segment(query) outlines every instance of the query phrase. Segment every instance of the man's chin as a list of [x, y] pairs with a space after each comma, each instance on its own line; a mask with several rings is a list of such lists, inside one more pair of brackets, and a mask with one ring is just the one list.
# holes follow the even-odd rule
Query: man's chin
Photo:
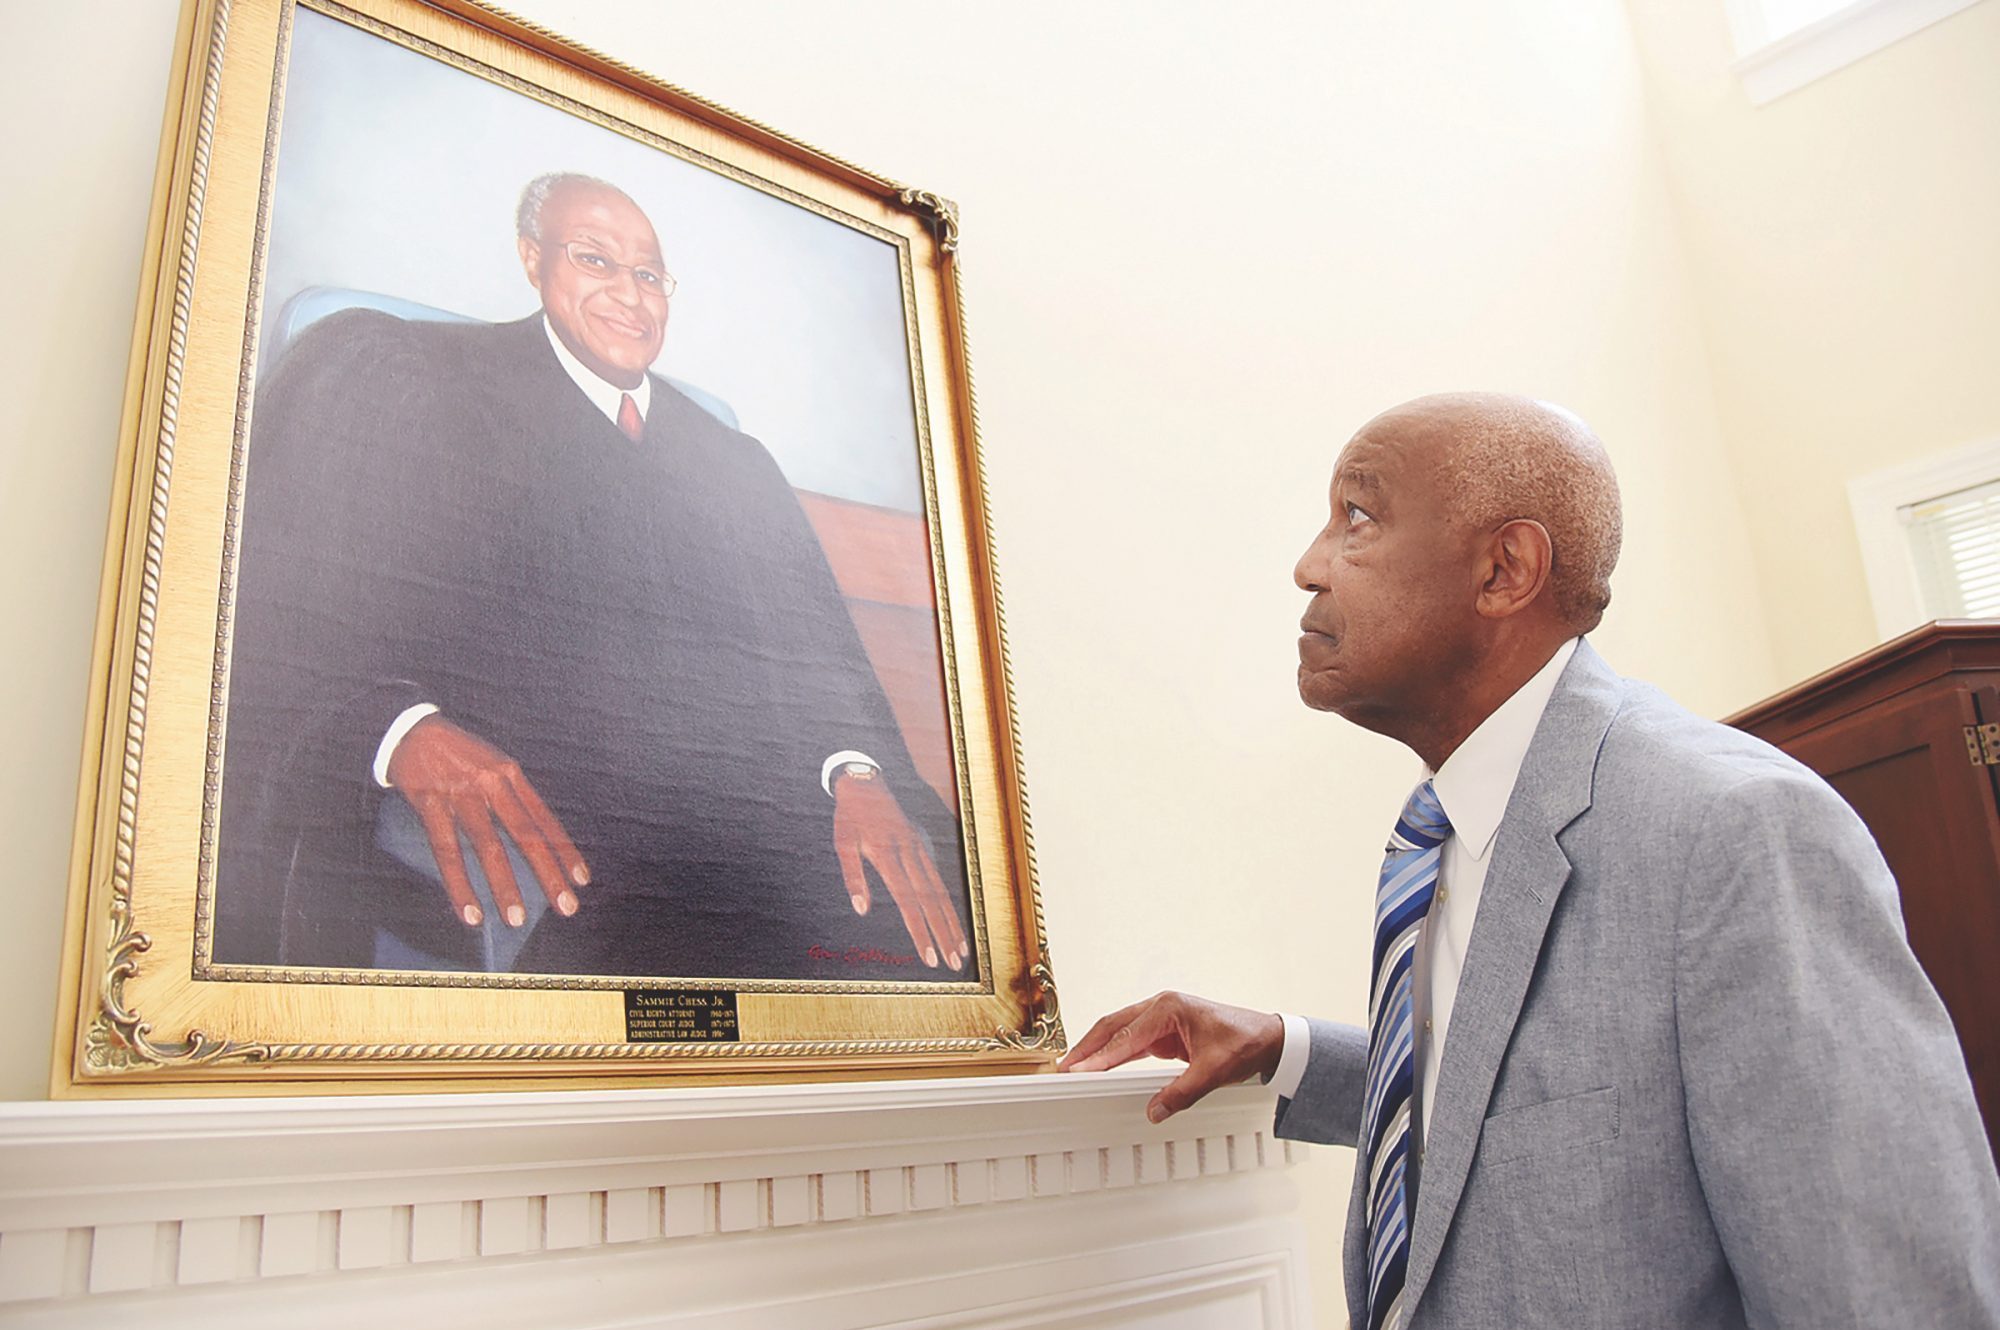
[[606, 327], [601, 322], [589, 331], [597, 334], [589, 340], [589, 349], [597, 359], [625, 374], [639, 374], [645, 372], [658, 357], [663, 340], [651, 335], [633, 335]]
[[1326, 672], [1313, 671], [1301, 664], [1297, 672], [1297, 688], [1302, 702], [1311, 709], [1330, 712], [1337, 712], [1344, 696]]
[[614, 381], [625, 379], [635, 383], [644, 376], [650, 368], [652, 361], [636, 362], [634, 357], [628, 354], [615, 358], [604, 355], [600, 351], [598, 358], [615, 373], [609, 376]]

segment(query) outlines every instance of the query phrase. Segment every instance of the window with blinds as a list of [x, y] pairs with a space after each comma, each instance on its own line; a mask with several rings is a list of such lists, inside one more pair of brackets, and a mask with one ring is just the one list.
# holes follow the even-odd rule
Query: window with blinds
[[1923, 597], [1925, 616], [1937, 618], [1975, 618], [2000, 617], [2000, 478], [1925, 501], [1901, 506], [1896, 513], [1905, 533]]

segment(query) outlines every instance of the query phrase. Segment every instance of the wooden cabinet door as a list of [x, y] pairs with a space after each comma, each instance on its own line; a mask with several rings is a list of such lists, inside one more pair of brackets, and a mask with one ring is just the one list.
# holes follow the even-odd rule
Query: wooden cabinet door
[[1788, 741], [1786, 750], [1827, 779], [1867, 822], [1898, 881], [1909, 942], [1953, 1017], [1995, 1153], [2000, 1152], [2000, 972], [2000, 792], [1995, 767], [1970, 762], [1964, 728], [2000, 719], [1993, 692], [1953, 686], [1922, 690], [1880, 704]]

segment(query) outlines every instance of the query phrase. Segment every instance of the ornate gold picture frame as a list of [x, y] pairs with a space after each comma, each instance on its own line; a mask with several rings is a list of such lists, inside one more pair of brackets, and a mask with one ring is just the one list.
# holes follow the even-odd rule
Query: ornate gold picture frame
[[955, 209], [471, 0], [188, 0], [177, 46], [127, 386], [73, 856], [54, 1094], [278, 1093], [994, 1072], [1047, 1067], [1063, 1042], [1037, 894], [965, 347]]

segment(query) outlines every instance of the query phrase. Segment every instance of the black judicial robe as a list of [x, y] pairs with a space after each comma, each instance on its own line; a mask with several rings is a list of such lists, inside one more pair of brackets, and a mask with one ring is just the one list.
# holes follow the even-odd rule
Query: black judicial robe
[[373, 826], [383, 798], [370, 769], [386, 727], [417, 701], [516, 758], [592, 868], [577, 916], [543, 915], [512, 968], [531, 973], [849, 979], [973, 978], [924, 968], [879, 880], [869, 916], [853, 915], [832, 848], [833, 802], [819, 785], [824, 759], [849, 748], [878, 760], [908, 818], [930, 838], [940, 874], [969, 919], [959, 825], [917, 774], [813, 531], [770, 454], [654, 375], [644, 437], [635, 445], [585, 397], [555, 359], [539, 314], [509, 325], [423, 323], [352, 310], [314, 324], [284, 356], [256, 401], [245, 471], [217, 861], [213, 957], [218, 963], [369, 966], [381, 930], [455, 966], [477, 968], [476, 949], [440, 888], [377, 849]]

